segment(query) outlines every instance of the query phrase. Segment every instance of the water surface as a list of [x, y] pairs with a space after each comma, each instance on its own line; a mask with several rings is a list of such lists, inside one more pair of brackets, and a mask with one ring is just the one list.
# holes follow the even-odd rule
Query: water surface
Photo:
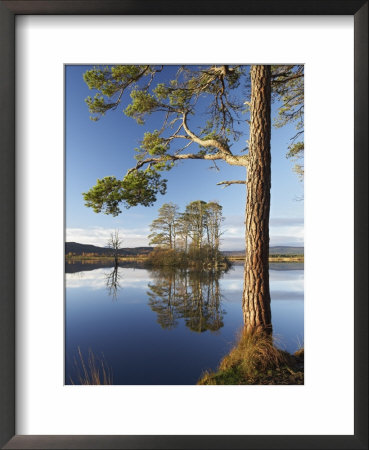
[[[205, 369], [215, 369], [221, 359], [231, 348], [242, 325], [242, 314], [241, 303], [243, 280], [243, 265], [235, 265], [228, 272], [218, 276], [203, 272], [148, 270], [136, 265], [124, 265], [117, 268], [89, 263], [66, 264], [66, 367], [65, 383], [77, 382], [78, 348], [87, 362], [89, 349], [110, 369], [114, 384], [195, 384]], [[273, 333], [280, 347], [293, 353], [303, 341], [304, 325], [303, 264], [277, 263], [270, 265], [270, 283], [271, 289]]]

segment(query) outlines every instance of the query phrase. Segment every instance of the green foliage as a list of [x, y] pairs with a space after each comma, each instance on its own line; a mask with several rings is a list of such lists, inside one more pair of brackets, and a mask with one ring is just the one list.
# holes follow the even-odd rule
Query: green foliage
[[169, 94], [170, 90], [164, 83], [159, 83], [153, 90], [154, 93], [157, 100], [162, 101], [167, 99]]
[[304, 174], [304, 167], [301, 161], [303, 157], [304, 151], [304, 142], [300, 141], [294, 143], [289, 146], [289, 150], [286, 156], [296, 162], [293, 169], [297, 174], [301, 180], [303, 180]]
[[95, 90], [99, 92], [93, 98], [89, 96], [86, 100], [92, 120], [96, 121], [110, 109], [114, 109], [120, 102], [120, 97], [125, 89], [129, 87], [133, 87], [141, 77], [147, 74], [151, 70], [149, 66], [131, 65], [120, 65], [116, 66], [95, 67], [85, 72], [83, 78], [90, 90]]
[[166, 191], [166, 180], [161, 178], [159, 174], [151, 169], [143, 171], [135, 171], [125, 176], [123, 180], [118, 180], [114, 177], [107, 177], [97, 180], [97, 184], [86, 193], [83, 194], [86, 206], [93, 208], [94, 212], [98, 213], [103, 212], [106, 214], [116, 216], [121, 213], [119, 206], [122, 202], [126, 208], [139, 205], [150, 206], [156, 201], [156, 195], [159, 193], [163, 195]]
[[132, 101], [130, 105], [129, 104], [125, 110], [125, 114], [130, 117], [134, 118], [140, 125], [144, 124], [144, 118], [145, 114], [149, 114], [155, 110], [159, 105], [156, 99], [149, 93], [145, 91], [141, 90], [133, 90], [131, 93], [131, 97]]
[[273, 80], [272, 85], [274, 98], [278, 99], [281, 103], [274, 125], [277, 127], [281, 127], [289, 123], [295, 123], [298, 131], [299, 130], [303, 129], [304, 109], [304, 66], [272, 66]]
[[127, 207], [136, 206], [140, 204], [144, 206], [152, 206], [155, 202], [157, 193], [164, 195], [166, 191], [166, 184], [167, 180], [161, 178], [161, 176], [156, 171], [149, 169], [142, 171], [133, 171], [122, 180], [122, 186], [124, 190], [124, 200], [127, 204]]
[[112, 81], [109, 76], [110, 71], [108, 67], [100, 68], [96, 67], [92, 69], [85, 72], [83, 76], [84, 80], [89, 88], [90, 89], [100, 90], [103, 95], [109, 95], [106, 93], [111, 92]]
[[279, 128], [291, 123], [295, 123], [296, 134], [291, 137], [291, 142], [288, 147], [287, 158], [292, 158], [296, 163], [293, 170], [298, 174], [302, 181], [304, 173], [303, 159], [304, 153], [303, 131], [304, 133], [304, 66], [284, 65], [272, 66], [273, 78], [273, 95], [281, 104], [274, 125]]
[[171, 203], [165, 203], [159, 210], [158, 218], [153, 221], [150, 227], [152, 232], [149, 236], [150, 244], [162, 246], [170, 248], [175, 248], [176, 239], [178, 216], [178, 205]]
[[122, 182], [114, 177], [109, 176], [102, 179], [98, 179], [96, 185], [90, 189], [87, 193], [83, 193], [86, 207], [91, 207], [94, 211], [96, 213], [104, 212], [106, 214], [110, 214], [114, 216], [118, 215], [121, 211], [119, 208], [119, 203], [123, 201], [123, 195]]
[[104, 96], [111, 97], [119, 90], [139, 80], [140, 76], [146, 74], [149, 69], [149, 66], [131, 65], [118, 65], [116, 66], [94, 67], [94, 68], [85, 72], [83, 76], [84, 80], [89, 88], [100, 91]]
[[201, 248], [203, 242], [204, 234], [206, 230], [206, 222], [207, 218], [206, 207], [206, 202], [201, 200], [197, 200], [189, 203], [186, 207], [184, 215], [184, 219], [186, 220], [189, 225], [189, 235], [191, 238], [195, 247], [197, 248]]
[[290, 158], [294, 158], [298, 157], [300, 153], [304, 150], [304, 146], [303, 142], [298, 142], [290, 146], [288, 154], [287, 152], [287, 157]]
[[168, 145], [167, 141], [163, 138], [159, 136], [159, 131], [155, 130], [154, 132], [145, 132], [143, 140], [141, 142], [141, 150], [145, 151], [148, 154], [154, 156], [160, 156], [165, 155], [168, 149]]
[[96, 121], [102, 116], [105, 115], [106, 111], [111, 108], [111, 103], [105, 103], [105, 101], [104, 97], [100, 94], [96, 94], [92, 99], [89, 95], [85, 100], [91, 114], [91, 120]]
[[168, 238], [164, 232], [158, 232], [160, 233], [155, 232], [153, 233], [152, 233], [148, 236], [150, 245], [155, 245], [160, 246], [165, 245], [167, 244]]
[[167, 86], [163, 83], [158, 84], [153, 91], [157, 100], [162, 101], [169, 100], [169, 105], [174, 107], [178, 107], [182, 108], [190, 102], [193, 93], [190, 89], [184, 88], [179, 87], [177, 82], [173, 79], [169, 86]]
[[121, 85], [131, 81], [132, 80], [139, 80], [140, 74], [145, 73], [145, 69], [148, 70], [147, 66], [139, 65], [117, 65], [111, 67], [111, 74], [113, 79]]

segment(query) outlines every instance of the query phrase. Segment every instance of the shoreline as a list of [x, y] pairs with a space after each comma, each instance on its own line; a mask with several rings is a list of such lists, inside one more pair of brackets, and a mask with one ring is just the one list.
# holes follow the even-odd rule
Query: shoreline
[[[90, 262], [109, 261], [115, 261], [115, 258], [112, 256], [93, 256], [75, 255], [73, 256], [65, 256], [65, 262], [73, 262], [86, 261]], [[279, 256], [275, 256], [271, 255], [269, 258], [269, 262], [299, 262], [304, 263], [304, 255]], [[118, 256], [118, 262], [145, 262], [149, 259], [147, 255], [140, 256]], [[236, 262], [243, 262], [245, 257], [238, 257], [240, 256], [232, 257], [226, 257], [231, 263]]]

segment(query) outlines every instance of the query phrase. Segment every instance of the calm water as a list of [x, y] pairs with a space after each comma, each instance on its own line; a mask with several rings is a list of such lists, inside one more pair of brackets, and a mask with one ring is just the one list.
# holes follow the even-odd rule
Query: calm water
[[[243, 265], [237, 265], [220, 277], [197, 273], [153, 271], [131, 266], [118, 268], [88, 264], [66, 264], [66, 383], [79, 383], [75, 360], [79, 361], [78, 348], [87, 362], [89, 349], [110, 368], [114, 384], [195, 384], [205, 369], [215, 369], [223, 356], [230, 350], [242, 325], [241, 301], [243, 281]], [[270, 266], [270, 277], [272, 309], [273, 335], [277, 337], [279, 346], [293, 353], [303, 341], [304, 329], [303, 264], [279, 263]]]

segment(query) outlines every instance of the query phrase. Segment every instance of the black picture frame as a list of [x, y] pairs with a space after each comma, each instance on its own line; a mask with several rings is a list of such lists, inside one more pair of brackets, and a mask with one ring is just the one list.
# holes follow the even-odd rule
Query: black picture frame
[[[0, 445], [8, 449], [193, 449], [368, 449], [368, 220], [368, 2], [364, 0], [242, 0], [188, 0], [184, 3], [171, 0], [56, 0], [0, 1], [0, 203], [2, 210], [0, 217], [0, 237], [2, 256], [0, 264]], [[261, 15], [354, 15], [355, 69], [354, 112], [355, 116], [354, 145], [354, 163], [355, 167], [354, 232], [354, 265], [355, 345], [354, 384], [354, 435], [290, 436], [135, 436], [131, 435], [119, 436], [48, 436], [16, 436], [15, 431], [15, 295], [16, 288], [15, 265], [15, 192], [15, 16], [22, 14], [80, 14], [93, 15], [116, 14], [152, 14]]]

